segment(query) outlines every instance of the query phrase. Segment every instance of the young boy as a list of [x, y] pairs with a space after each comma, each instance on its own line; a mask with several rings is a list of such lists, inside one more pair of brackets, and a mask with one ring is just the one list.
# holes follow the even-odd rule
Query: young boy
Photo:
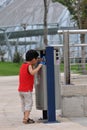
[[34, 82], [34, 75], [39, 71], [42, 66], [42, 64], [38, 64], [38, 65], [35, 69], [35, 65], [38, 61], [38, 58], [39, 54], [34, 50], [29, 50], [28, 52], [27, 50], [26, 57], [26, 62], [22, 64], [21, 68], [20, 66], [19, 81], [19, 85], [18, 89], [22, 104], [22, 108], [24, 115], [23, 119], [23, 123], [27, 124], [31, 123], [35, 123], [34, 122], [33, 120], [29, 118], [32, 107], [33, 102], [32, 98], [32, 94]]

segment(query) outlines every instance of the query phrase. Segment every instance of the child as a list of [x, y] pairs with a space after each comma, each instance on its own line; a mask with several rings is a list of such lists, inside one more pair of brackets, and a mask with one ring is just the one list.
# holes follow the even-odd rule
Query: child
[[33, 102], [32, 98], [32, 94], [34, 82], [34, 75], [39, 71], [42, 66], [42, 61], [35, 69], [35, 65], [38, 61], [38, 58], [39, 54], [34, 50], [29, 50], [28, 52], [27, 50], [26, 57], [26, 62], [22, 64], [21, 68], [20, 66], [19, 81], [19, 87], [18, 89], [22, 104], [22, 108], [24, 115], [23, 119], [23, 123], [27, 124], [32, 123], [36, 122], [35, 121], [29, 118], [32, 107]]

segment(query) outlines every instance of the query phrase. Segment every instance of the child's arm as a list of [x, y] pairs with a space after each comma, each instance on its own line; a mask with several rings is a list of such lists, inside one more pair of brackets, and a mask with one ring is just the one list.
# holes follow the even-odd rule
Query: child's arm
[[33, 68], [32, 65], [29, 65], [28, 70], [31, 75], [35, 75], [40, 69], [42, 66], [42, 64], [40, 64], [35, 68]]

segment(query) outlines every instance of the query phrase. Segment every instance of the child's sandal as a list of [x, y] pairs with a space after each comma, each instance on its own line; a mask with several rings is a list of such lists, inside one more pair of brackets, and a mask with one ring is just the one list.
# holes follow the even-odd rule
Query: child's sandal
[[27, 122], [28, 121], [30, 123], [34, 123], [36, 122], [32, 119], [28, 118]]
[[26, 124], [30, 124], [35, 123], [35, 121], [29, 118], [27, 119], [23, 119], [23, 123]]
[[29, 124], [27, 122], [27, 119], [23, 119], [23, 123], [25, 124]]

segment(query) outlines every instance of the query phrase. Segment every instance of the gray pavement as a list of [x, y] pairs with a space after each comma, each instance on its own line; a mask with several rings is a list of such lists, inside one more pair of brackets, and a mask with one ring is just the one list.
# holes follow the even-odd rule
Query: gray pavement
[[[60, 123], [44, 123], [37, 120], [41, 117], [42, 117], [42, 111], [38, 110], [36, 110], [35, 103], [35, 102], [34, 103], [33, 108], [31, 114], [31, 118], [32, 118], [37, 122], [34, 124], [26, 124], [26, 125], [22, 123], [22, 116], [20, 100], [17, 89], [18, 87], [18, 76], [8, 76], [6, 77], [0, 76], [0, 130], [30, 130], [28, 129], [35, 130], [52, 130], [50, 129], [59, 130], [87, 130], [87, 119], [86, 117], [78, 118], [70, 118], [70, 119], [59, 116], [59, 114], [60, 113], [56, 112], [56, 119], [60, 121]], [[35, 91], [33, 92], [34, 102], [35, 100]]]

